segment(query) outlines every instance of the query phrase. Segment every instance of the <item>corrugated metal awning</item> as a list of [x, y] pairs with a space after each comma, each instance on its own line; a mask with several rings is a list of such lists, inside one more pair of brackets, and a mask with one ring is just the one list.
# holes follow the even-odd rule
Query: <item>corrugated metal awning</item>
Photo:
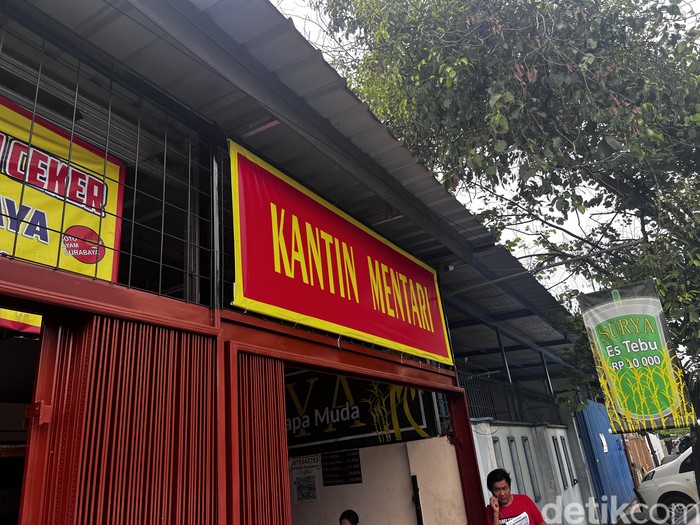
[[395, 244], [434, 267], [438, 271], [456, 358], [465, 359], [470, 370], [491, 374], [503, 369], [501, 346], [509, 362], [514, 380], [539, 384], [547, 375], [542, 359], [544, 354], [552, 380], [573, 374], [567, 361], [573, 342], [558, 323], [569, 314], [533, 276], [523, 275], [491, 284], [495, 280], [524, 272], [521, 264], [473, 217], [349, 90], [345, 81], [268, 0], [28, 0], [24, 1], [59, 22], [182, 103], [219, 125], [230, 136]]

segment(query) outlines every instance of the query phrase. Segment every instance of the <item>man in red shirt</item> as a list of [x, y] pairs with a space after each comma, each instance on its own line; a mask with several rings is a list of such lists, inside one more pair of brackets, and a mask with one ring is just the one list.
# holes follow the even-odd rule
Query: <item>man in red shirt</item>
[[487, 485], [492, 495], [489, 503], [486, 507], [486, 519], [488, 525], [546, 525], [543, 517], [536, 505], [527, 495], [512, 494], [510, 489], [511, 481], [509, 473], [503, 469], [496, 469], [487, 474]]

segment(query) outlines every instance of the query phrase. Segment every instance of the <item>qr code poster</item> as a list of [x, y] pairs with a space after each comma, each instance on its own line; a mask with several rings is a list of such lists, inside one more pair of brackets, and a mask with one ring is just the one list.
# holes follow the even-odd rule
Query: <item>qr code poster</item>
[[289, 462], [290, 476], [292, 484], [292, 496], [297, 503], [315, 502], [319, 500], [319, 490], [321, 478], [321, 455], [312, 455], [301, 457], [291, 458]]

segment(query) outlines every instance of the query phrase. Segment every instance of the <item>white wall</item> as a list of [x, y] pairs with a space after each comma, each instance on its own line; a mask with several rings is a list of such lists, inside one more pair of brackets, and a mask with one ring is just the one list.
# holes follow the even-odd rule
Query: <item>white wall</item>
[[[506, 424], [488, 419], [472, 420], [472, 429], [485, 499], [490, 495], [486, 487], [486, 479], [488, 472], [497, 467], [503, 468], [511, 474], [513, 490], [530, 496], [541, 510], [548, 504], [563, 506], [568, 503], [585, 504], [588, 493], [582, 490], [590, 484], [587, 470], [578, 439], [574, 428], [557, 425]], [[556, 437], [561, 456], [563, 470], [568, 485], [564, 487], [552, 437]], [[528, 466], [523, 438], [527, 438], [532, 460]], [[561, 445], [562, 436], [566, 444], [570, 463], [566, 462]], [[561, 522], [561, 515], [547, 522], [553, 525]], [[495, 445], [496, 441], [500, 445], [501, 459], [497, 455]], [[538, 486], [540, 498], [536, 498], [535, 482]], [[576, 484], [572, 482], [571, 477], [576, 478]]]
[[362, 483], [327, 487], [323, 486], [319, 475], [317, 488], [318, 501], [310, 503], [300, 503], [296, 501], [294, 487], [292, 487], [292, 525], [337, 525], [340, 513], [349, 507], [359, 513], [361, 525], [416, 525], [417, 521], [412, 499], [411, 477], [406, 449], [406, 445], [402, 443], [360, 449], [360, 460], [362, 472]]
[[360, 449], [360, 460], [362, 472], [362, 483], [327, 487], [323, 486], [320, 471], [317, 477], [317, 502], [297, 502], [293, 476], [290, 475], [292, 502], [292, 525], [336, 525], [342, 511], [350, 507], [359, 514], [361, 525], [417, 525], [416, 511], [412, 498], [412, 474], [417, 476], [423, 513], [424, 525], [465, 525], [466, 518], [455, 450], [447, 438], [432, 438], [422, 440]]
[[[323, 488], [319, 471], [317, 484], [318, 501], [310, 503], [297, 502], [292, 486], [292, 525], [335, 525], [341, 512], [348, 507], [356, 510], [360, 516], [362, 525], [413, 525], [417, 523], [412, 497], [411, 475], [417, 476], [425, 525], [464, 525], [466, 518], [456, 457], [454, 448], [447, 438], [443, 437], [360, 449], [362, 483]], [[511, 451], [517, 451], [521, 475], [517, 492], [525, 493], [535, 499], [534, 476], [539, 484], [540, 500], [536, 502], [540, 508], [549, 503], [583, 501], [581, 483], [589, 476], [581, 455], [579, 443], [570, 441], [576, 430], [554, 425], [505, 424], [484, 420], [471, 422], [483, 491], [487, 498], [488, 494], [485, 484], [487, 473], [500, 465], [513, 475], [517, 463]], [[563, 457], [565, 472], [570, 483], [564, 489], [552, 440], [555, 435], [559, 443], [563, 436], [567, 442], [571, 463], [571, 472]], [[498, 465], [494, 448], [494, 437], [500, 444], [503, 463]], [[528, 468], [523, 437], [527, 438], [533, 461]], [[571, 474], [580, 482], [573, 486], [570, 481]]]
[[487, 503], [490, 496], [486, 486], [486, 480], [488, 473], [492, 470], [501, 466], [497, 464], [492, 441], [494, 430], [491, 426], [490, 419], [481, 421], [472, 419], [472, 433], [474, 441], [482, 486], [485, 498], [485, 504]]
[[[577, 504], [583, 506], [585, 502], [582, 496], [580, 478], [586, 475], [586, 472], [579, 471], [572, 460], [572, 445], [568, 440], [566, 428], [560, 427], [549, 427], [545, 432], [547, 437], [550, 455], [553, 464], [552, 469], [553, 476], [556, 481], [557, 493], [561, 497], [562, 509], [571, 504]], [[566, 451], [564, 448], [564, 442], [566, 445]], [[560, 455], [557, 459], [557, 451]], [[556, 500], [549, 500], [553, 502]]]
[[409, 442], [406, 445], [409, 459], [411, 474], [417, 476], [424, 525], [464, 525], [466, 521], [466, 514], [456, 455], [454, 447], [446, 437], [435, 438]]
[[[491, 419], [480, 421], [472, 422], [472, 434], [474, 438], [482, 485], [486, 502], [490, 496], [486, 484], [486, 478], [489, 472], [496, 468], [503, 468], [510, 473], [512, 480], [512, 490], [516, 492], [529, 495], [540, 506], [544, 504], [547, 496], [555, 493], [551, 465], [545, 451], [542, 451], [541, 438], [531, 425], [511, 425], [493, 422]], [[529, 446], [533, 461], [531, 468], [534, 472], [529, 472], [522, 437], [527, 437], [529, 441]], [[538, 484], [541, 499], [537, 501], [534, 484]], [[500, 446], [501, 458], [497, 457], [496, 446]], [[512, 450], [517, 451], [517, 458], [513, 457]], [[516, 469], [516, 464], [520, 464], [520, 471]], [[509, 439], [513, 440], [512, 445]]]

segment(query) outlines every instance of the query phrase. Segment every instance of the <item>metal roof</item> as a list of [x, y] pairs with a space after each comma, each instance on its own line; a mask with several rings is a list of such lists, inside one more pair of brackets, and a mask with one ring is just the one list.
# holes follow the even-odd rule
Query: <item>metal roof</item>
[[222, 127], [225, 133], [403, 249], [434, 267], [438, 272], [456, 360], [466, 359], [468, 369], [477, 373], [493, 374], [503, 370], [502, 345], [514, 380], [540, 384], [547, 376], [542, 354], [552, 380], [573, 374], [566, 360], [573, 343], [557, 322], [569, 314], [533, 276], [525, 275], [492, 283], [492, 281], [524, 272], [522, 266], [415, 158], [347, 87], [347, 83], [277, 9], [266, 0], [25, 0], [21, 9], [36, 9], [64, 26], [186, 106]]

